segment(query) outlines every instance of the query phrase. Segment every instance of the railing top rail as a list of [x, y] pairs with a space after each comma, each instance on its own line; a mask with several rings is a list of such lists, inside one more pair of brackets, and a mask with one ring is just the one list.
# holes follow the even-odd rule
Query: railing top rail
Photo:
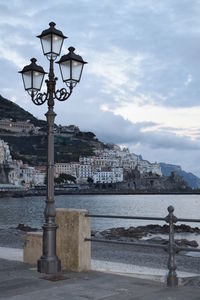
[[[166, 222], [166, 217], [154, 217], [136, 216], [132, 216], [114, 215], [109, 215], [91, 214], [87, 214], [84, 216], [88, 217], [97, 218], [103, 218], [118, 219], [141, 220], [148, 220], [161, 221]], [[196, 223], [200, 223], [200, 219], [194, 219], [180, 218], [176, 218], [176, 223], [179, 222], [185, 222]]]
[[177, 222], [188, 222], [192, 223], [190, 222], [195, 223], [200, 223], [200, 219], [191, 219], [181, 218], [177, 218]]
[[127, 219], [144, 220], [152, 220], [165, 221], [165, 218], [159, 217], [151, 217], [135, 216], [130, 216], [114, 215], [107, 215], [91, 214], [86, 214], [85, 216], [87, 217], [102, 218], [120, 219]]

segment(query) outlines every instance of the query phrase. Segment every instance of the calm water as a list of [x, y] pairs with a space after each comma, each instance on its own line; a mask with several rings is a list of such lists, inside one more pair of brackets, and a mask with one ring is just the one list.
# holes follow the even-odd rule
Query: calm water
[[[178, 217], [200, 219], [200, 195], [64, 195], [64, 196], [55, 196], [56, 203], [56, 207], [71, 208], [83, 208], [89, 210], [90, 213], [105, 214], [110, 214], [144, 216], [154, 216], [165, 217], [167, 214], [167, 207], [172, 204], [175, 208], [175, 215]], [[45, 202], [45, 197], [28, 197], [26, 198], [6, 198], [0, 199], [0, 228], [16, 227], [20, 222], [33, 227], [41, 228], [43, 221], [43, 214]], [[97, 230], [101, 230], [113, 227], [126, 226], [124, 227], [144, 225], [148, 223], [144, 221], [126, 220], [120, 220], [116, 219], [112, 220], [106, 219], [92, 219], [92, 229]], [[200, 222], [199, 224], [189, 224], [193, 226], [200, 226]]]

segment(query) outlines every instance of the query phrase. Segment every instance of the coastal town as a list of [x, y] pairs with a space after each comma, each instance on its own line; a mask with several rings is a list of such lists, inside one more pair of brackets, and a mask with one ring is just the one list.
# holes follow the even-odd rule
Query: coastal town
[[[58, 179], [62, 174], [71, 175], [67, 179], [67, 183], [85, 184], [92, 183], [96, 184], [117, 183], [124, 182], [124, 173], [137, 169], [140, 174], [149, 173], [162, 176], [161, 168], [158, 163], [151, 163], [140, 156], [130, 152], [128, 148], [121, 148], [116, 145], [109, 146], [108, 148], [102, 149], [94, 149], [94, 155], [85, 157], [84, 156], [80, 156], [78, 161], [55, 163], [55, 179]], [[26, 188], [32, 188], [36, 186], [40, 186], [45, 184], [46, 170], [46, 165], [33, 166], [29, 165], [21, 160], [12, 159], [10, 148], [8, 143], [1, 139], [0, 142], [0, 162], [1, 166], [4, 170], [4, 172], [1, 176], [1, 184], [8, 184], [16, 186], [22, 186]], [[11, 120], [5, 119], [0, 121], [0, 129], [5, 130], [11, 134], [20, 135], [36, 135], [40, 134], [40, 128], [36, 127], [28, 121], [24, 122], [20, 121], [15, 122]], [[54, 132], [63, 136], [68, 136], [80, 131], [78, 127], [73, 125], [68, 126], [59, 126]]]

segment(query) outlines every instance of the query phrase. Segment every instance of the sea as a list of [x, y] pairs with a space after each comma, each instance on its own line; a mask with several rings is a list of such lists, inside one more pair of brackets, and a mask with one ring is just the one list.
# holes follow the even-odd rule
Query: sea
[[[91, 214], [137, 216], [164, 217], [168, 214], [167, 208], [170, 204], [175, 207], [174, 214], [180, 218], [187, 218], [200, 219], [200, 195], [60, 195], [55, 197], [55, 206], [61, 208], [77, 208], [86, 209]], [[20, 223], [36, 228], [41, 228], [44, 220], [45, 197], [33, 196], [35, 197], [13, 198], [0, 198], [0, 228], [15, 228]], [[127, 228], [131, 226], [137, 226], [150, 224], [164, 224], [164, 222], [154, 221], [134, 220], [112, 219], [106, 219], [92, 218], [91, 223], [92, 230], [99, 231], [115, 227], [123, 227]], [[200, 223], [188, 223], [189, 226], [200, 227]]]

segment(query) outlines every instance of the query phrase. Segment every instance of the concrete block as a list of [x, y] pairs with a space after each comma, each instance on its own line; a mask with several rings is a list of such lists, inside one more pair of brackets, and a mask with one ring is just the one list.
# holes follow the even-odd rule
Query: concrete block
[[27, 263], [33, 266], [37, 266], [37, 262], [40, 257], [41, 257], [42, 253], [42, 241], [43, 233], [41, 232], [28, 232], [25, 234], [24, 241], [24, 263]]
[[[57, 237], [56, 239], [57, 243], [56, 247], [57, 255], [61, 261], [61, 265], [62, 271], [77, 271], [77, 272], [90, 270], [91, 266], [91, 243], [83, 241], [85, 237], [91, 237], [90, 218], [84, 216], [88, 212], [87, 210], [58, 208], [56, 211], [56, 217], [55, 221], [58, 226], [57, 231]], [[33, 266], [37, 266], [37, 260], [41, 257], [42, 253], [42, 240], [43, 232], [29, 232], [25, 234], [24, 251], [24, 262], [29, 264]]]
[[56, 224], [58, 225], [57, 234], [57, 254], [61, 261], [62, 270], [79, 271], [77, 272], [83, 271], [90, 270], [91, 266], [91, 242], [85, 242], [84, 239], [86, 237], [90, 237], [91, 233], [90, 224], [90, 218], [84, 216], [89, 212], [87, 210], [79, 209], [73, 209], [57, 208], [56, 211]]

